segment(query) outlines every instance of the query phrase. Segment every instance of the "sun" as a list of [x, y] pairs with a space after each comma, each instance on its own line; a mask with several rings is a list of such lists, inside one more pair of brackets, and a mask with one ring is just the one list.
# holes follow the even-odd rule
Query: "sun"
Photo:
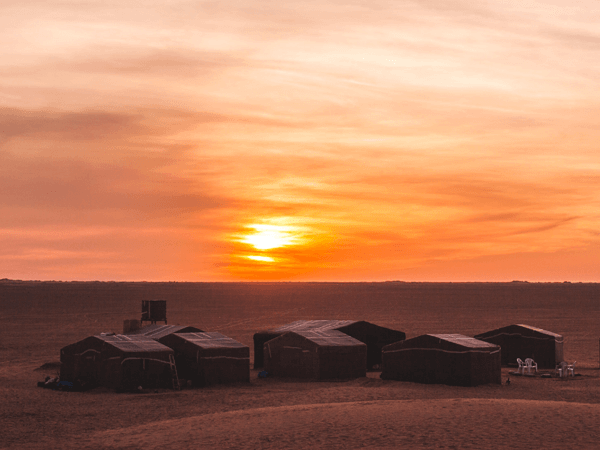
[[296, 244], [298, 239], [293, 233], [291, 227], [272, 225], [256, 224], [258, 225], [250, 225], [246, 227], [255, 230], [252, 233], [244, 235], [241, 239], [241, 241], [253, 246], [257, 250], [269, 250], [288, 246]]
[[265, 262], [273, 262], [275, 261], [274, 258], [266, 256], [258, 255], [248, 255], [243, 257], [254, 261]]

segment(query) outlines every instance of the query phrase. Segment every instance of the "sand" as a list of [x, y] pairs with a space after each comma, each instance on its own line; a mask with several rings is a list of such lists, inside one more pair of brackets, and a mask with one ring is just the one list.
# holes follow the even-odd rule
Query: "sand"
[[[205, 299], [207, 286], [172, 286], [174, 292], [170, 298], [168, 286], [117, 284], [63, 286], [43, 285], [4, 289], [0, 286], [0, 424], [0, 448], [20, 449], [249, 448], [528, 448], [597, 448], [600, 437], [600, 382], [598, 366], [598, 286], [582, 285], [576, 293], [561, 285], [529, 287], [506, 285], [453, 286], [420, 285], [420, 300], [410, 286], [355, 285], [327, 286], [328, 294], [314, 299], [315, 287], [293, 287], [213, 285], [209, 302]], [[37, 370], [43, 364], [58, 360], [60, 347], [94, 333], [115, 329], [124, 318], [137, 317], [138, 298], [154, 288], [168, 298], [173, 323], [182, 322], [227, 334], [250, 346], [253, 331], [304, 318], [357, 318], [400, 329], [412, 338], [425, 328], [430, 332], [454, 332], [472, 334], [516, 322], [530, 323], [565, 335], [565, 359], [578, 360], [577, 377], [568, 379], [510, 376], [512, 384], [457, 387], [380, 380], [378, 372], [370, 372], [367, 377], [348, 381], [314, 382], [257, 377], [257, 370], [252, 370], [250, 383], [173, 391], [118, 394], [102, 387], [83, 393], [49, 391], [36, 387], [36, 383], [55, 370], [51, 364]], [[220, 288], [224, 300], [220, 306], [216, 299]], [[509, 376], [509, 368], [503, 368], [503, 383]], [[205, 300], [193, 299], [201, 290]]]

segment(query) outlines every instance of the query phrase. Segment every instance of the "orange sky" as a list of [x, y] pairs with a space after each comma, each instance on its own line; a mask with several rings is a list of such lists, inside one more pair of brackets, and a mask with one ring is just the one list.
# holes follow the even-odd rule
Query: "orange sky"
[[596, 1], [441, 1], [204, 1], [5, 0], [0, 4], [0, 278], [74, 280], [222, 281], [233, 280], [600, 281], [600, 3]]

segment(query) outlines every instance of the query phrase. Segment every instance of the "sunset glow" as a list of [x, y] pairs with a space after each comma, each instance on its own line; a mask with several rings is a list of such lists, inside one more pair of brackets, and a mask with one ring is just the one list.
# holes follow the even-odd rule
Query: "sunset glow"
[[256, 255], [249, 255], [245, 257], [251, 260], [263, 262], [274, 262], [274, 259], [270, 257], [266, 256]]
[[82, 280], [168, 280], [197, 281], [282, 280], [565, 281], [600, 281], [600, 4], [596, 1], [411, 1], [205, 2], [151, 0], [142, 4], [127, 1], [23, 2], [7, 0], [0, 7], [0, 191], [0, 278]]
[[242, 241], [253, 246], [256, 250], [266, 250], [294, 245], [299, 239], [293, 235], [291, 230], [289, 227], [285, 227], [273, 225], [251, 225], [247, 227], [255, 231], [242, 237]]

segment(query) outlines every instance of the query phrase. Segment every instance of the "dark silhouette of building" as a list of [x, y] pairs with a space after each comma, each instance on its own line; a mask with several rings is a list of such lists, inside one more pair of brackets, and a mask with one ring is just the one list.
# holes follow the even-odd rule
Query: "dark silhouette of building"
[[301, 378], [318, 380], [335, 379], [348, 379], [366, 376], [367, 345], [339, 331], [333, 330], [314, 331], [310, 330], [299, 330], [292, 332], [287, 332], [269, 341], [264, 344], [264, 368], [271, 375], [285, 377]]
[[61, 349], [61, 365], [60, 376], [61, 380], [104, 386], [110, 388], [118, 390], [133, 390], [140, 386], [144, 388], [172, 387], [172, 378], [173, 350], [151, 339], [141, 336], [134, 336], [116, 335], [112, 333], [103, 334], [89, 337]]
[[237, 382], [249, 382], [250, 372], [250, 364], [249, 347], [217, 332], [191, 332], [189, 333], [172, 333], [160, 338], [159, 342], [172, 349], [175, 353], [175, 357], [179, 378], [192, 381], [193, 386], [201, 386]]
[[384, 346], [399, 341], [403, 340], [407, 337], [404, 332], [399, 331], [375, 325], [365, 321], [343, 320], [299, 320], [272, 330], [268, 330], [259, 332], [254, 335], [254, 367], [257, 368], [263, 367], [263, 347], [265, 343], [287, 332], [292, 331], [296, 332], [303, 331], [321, 331], [336, 330], [344, 333], [362, 342], [367, 345], [367, 368], [371, 369], [376, 365], [381, 364], [381, 351]]
[[500, 347], [480, 340], [458, 334], [427, 334], [383, 347], [381, 379], [464, 386], [473, 386], [490, 383], [501, 383]]
[[539, 368], [554, 369], [556, 365], [564, 360], [563, 355], [563, 336], [538, 328], [527, 325], [519, 324], [504, 327], [476, 335], [475, 338], [501, 346], [502, 365], [515, 365], [517, 358], [524, 360], [531, 357], [537, 363]]

